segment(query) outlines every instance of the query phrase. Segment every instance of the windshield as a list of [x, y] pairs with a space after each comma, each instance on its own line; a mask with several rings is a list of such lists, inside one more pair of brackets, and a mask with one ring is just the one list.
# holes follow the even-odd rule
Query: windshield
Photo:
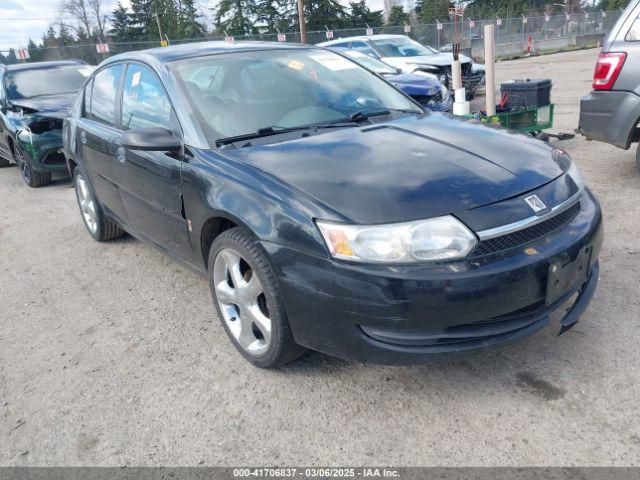
[[396, 74], [397, 72], [396, 68], [390, 66], [380, 61], [369, 56], [356, 51], [348, 51], [343, 53], [349, 57], [362, 66], [379, 74]]
[[199, 117], [212, 145], [218, 139], [254, 133], [265, 128], [291, 128], [309, 125], [325, 124], [349, 119], [350, 115], [366, 109], [404, 109], [416, 111], [420, 108], [401, 93], [376, 76], [346, 58], [326, 50], [297, 48], [215, 55], [176, 62], [173, 68]]
[[34, 97], [44, 95], [52, 95], [68, 93], [73, 93], [79, 90], [85, 79], [92, 73], [92, 68], [86, 65], [74, 65], [70, 66], [64, 66], [41, 68], [8, 72], [5, 77], [5, 82], [8, 100], [16, 100]]
[[438, 53], [435, 49], [423, 45], [407, 37], [396, 37], [398, 38], [375, 39], [373, 43], [381, 53], [383, 57], [410, 57], [422, 55], [430, 55]]

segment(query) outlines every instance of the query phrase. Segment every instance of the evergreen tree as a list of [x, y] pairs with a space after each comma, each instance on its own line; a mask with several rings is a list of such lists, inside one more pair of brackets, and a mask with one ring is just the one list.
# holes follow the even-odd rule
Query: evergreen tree
[[40, 61], [44, 59], [44, 56], [42, 51], [33, 39], [29, 38], [27, 45], [27, 49], [29, 50], [30, 59], [35, 62]]
[[53, 26], [54, 25], [50, 25], [45, 34], [43, 35], [42, 40], [42, 46], [45, 47], [56, 47], [57, 45], [57, 39], [55, 30]]
[[130, 40], [132, 35], [131, 28], [132, 27], [130, 14], [126, 8], [119, 2], [118, 3], [117, 8], [112, 12], [111, 19], [112, 28], [108, 33], [113, 37], [114, 41], [119, 42]]
[[403, 5], [393, 5], [390, 10], [386, 25], [389, 26], [400, 26], [405, 24], [405, 23], [409, 24], [410, 17], [408, 13], [404, 11]]
[[6, 63], [9, 64], [13, 64], [18, 63], [18, 60], [14, 49], [12, 48], [10, 48], [8, 55], [6, 59]]
[[70, 33], [68, 27], [64, 22], [60, 21], [58, 27], [58, 32], [56, 40], [57, 47], [70, 45], [74, 43], [74, 39]]
[[257, 33], [255, 25], [255, 21], [259, 14], [258, 8], [256, 0], [221, 0], [216, 11], [216, 15], [215, 19], [218, 30], [226, 33], [230, 35], [241, 35]]
[[200, 21], [200, 15], [195, 4], [195, 0], [180, 0], [179, 7], [179, 34], [181, 38], [195, 38], [205, 36], [206, 32], [205, 28]]
[[[553, 2], [549, 0], [472, 0], [466, 2], [466, 9], [465, 14], [473, 18], [495, 18], [496, 15], [502, 18], [517, 17], [525, 15], [539, 14], [543, 12], [561, 13], [566, 10], [572, 12], [579, 12], [582, 7], [588, 4], [582, 0], [566, 0], [562, 2]], [[429, 0], [424, 0], [425, 4]]]
[[624, 9], [628, 5], [630, 0], [602, 0], [597, 4], [596, 10], [601, 10], [608, 11], [619, 10]]
[[130, 0], [130, 6], [131, 6], [129, 34], [131, 39], [142, 40], [159, 40], [160, 36], [158, 28], [158, 20], [162, 30], [162, 38], [177, 38], [179, 29], [178, 9], [173, 0]]
[[263, 27], [270, 32], [281, 31], [289, 29], [288, 15], [297, 15], [297, 10], [291, 13], [291, 2], [287, 2], [282, 0], [257, 0], [257, 20], [262, 28]]
[[418, 15], [420, 23], [434, 23], [437, 19], [441, 22], [445, 22], [449, 20], [449, 9], [453, 7], [451, 0], [423, 0], [417, 4], [416, 11]]
[[358, 1], [353, 1], [349, 3], [350, 12], [348, 18], [349, 27], [361, 27], [367, 25], [373, 28], [374, 27], [382, 26], [384, 22], [383, 16], [383, 12], [379, 10], [373, 11], [367, 6], [365, 0]]
[[324, 30], [326, 26], [330, 29], [337, 29], [345, 26], [347, 15], [345, 10], [341, 3], [337, 0], [305, 0], [305, 12], [308, 31], [315, 31]]

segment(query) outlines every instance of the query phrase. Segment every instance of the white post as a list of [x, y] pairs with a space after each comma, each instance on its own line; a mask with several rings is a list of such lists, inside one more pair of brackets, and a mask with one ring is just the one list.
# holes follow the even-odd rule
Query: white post
[[495, 86], [495, 49], [494, 26], [495, 25], [489, 24], [484, 26], [485, 58], [485, 70], [486, 92], [486, 110], [488, 116], [494, 116], [496, 113]]
[[452, 71], [452, 88], [454, 95], [453, 114], [459, 116], [469, 115], [470, 111], [470, 103], [466, 99], [466, 91], [462, 84], [461, 65], [460, 60], [454, 60], [451, 65]]

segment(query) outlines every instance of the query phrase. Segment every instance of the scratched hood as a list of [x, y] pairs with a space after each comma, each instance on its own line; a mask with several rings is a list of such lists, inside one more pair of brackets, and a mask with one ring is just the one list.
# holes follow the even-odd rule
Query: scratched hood
[[65, 117], [70, 110], [76, 97], [76, 93], [69, 93], [71, 94], [49, 95], [44, 95], [35, 97], [13, 100], [11, 102], [13, 106], [19, 107], [26, 111], [25, 113], [37, 113], [47, 114], [47, 116], [52, 116]]
[[225, 154], [263, 169], [356, 223], [388, 223], [428, 218], [462, 211], [497, 202], [532, 190], [553, 180], [563, 173], [553, 158], [551, 147], [530, 137], [502, 129], [484, 126], [438, 114], [409, 116], [386, 123], [360, 128], [347, 128], [293, 140], [279, 141], [274, 137], [274, 143], [228, 150]]

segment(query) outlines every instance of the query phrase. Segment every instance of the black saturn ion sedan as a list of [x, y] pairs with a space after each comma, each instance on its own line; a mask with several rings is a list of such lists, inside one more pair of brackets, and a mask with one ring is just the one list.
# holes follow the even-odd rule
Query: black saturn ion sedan
[[307, 348], [346, 358], [385, 363], [419, 362], [447, 352], [459, 352], [502, 344], [528, 335], [548, 325], [551, 312], [562, 309], [561, 332], [571, 327], [587, 307], [596, 287], [603, 230], [599, 203], [585, 186], [578, 167], [565, 152], [524, 135], [424, 111], [418, 104], [376, 75], [341, 55], [315, 47], [283, 44], [214, 42], [171, 47], [117, 55], [103, 62], [85, 84], [65, 125], [65, 150], [83, 220], [89, 233], [98, 241], [112, 240], [127, 231], [207, 275], [219, 318], [235, 347], [254, 365], [271, 368], [293, 360]]

